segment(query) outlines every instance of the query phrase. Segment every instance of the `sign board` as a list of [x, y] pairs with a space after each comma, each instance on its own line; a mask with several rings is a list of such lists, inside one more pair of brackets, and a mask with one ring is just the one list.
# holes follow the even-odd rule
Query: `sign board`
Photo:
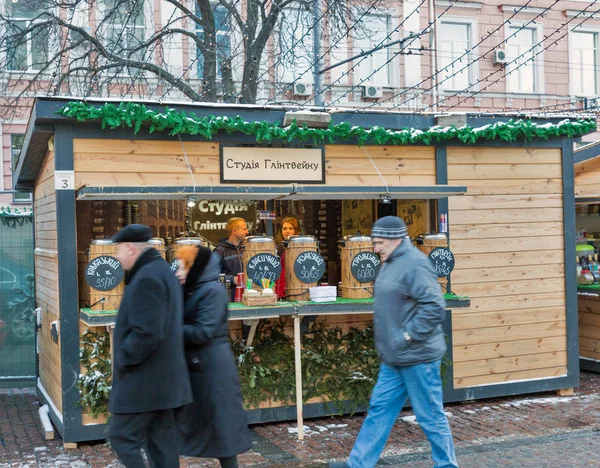
[[85, 278], [87, 283], [93, 288], [100, 291], [108, 291], [117, 287], [123, 279], [124, 275], [124, 271], [120, 262], [114, 257], [106, 255], [102, 255], [91, 260], [86, 267], [85, 272]]
[[454, 257], [452, 253], [448, 248], [444, 247], [436, 247], [428, 254], [429, 258], [433, 264], [436, 272], [439, 278], [449, 276], [453, 269], [455, 265], [455, 261]]
[[248, 278], [252, 280], [254, 284], [262, 287], [261, 280], [263, 279], [267, 279], [271, 281], [276, 281], [281, 274], [282, 270], [280, 257], [267, 253], [261, 253], [250, 258], [246, 265], [246, 271]]
[[275, 211], [259, 211], [259, 219], [262, 220], [274, 220], [277, 218], [276, 213]]
[[74, 170], [55, 170], [55, 190], [74, 190], [75, 183], [74, 180]]
[[230, 183], [247, 182], [258, 183], [292, 183], [319, 184], [325, 182], [324, 148], [259, 147], [221, 146], [221, 183]]
[[319, 281], [324, 274], [325, 270], [325, 261], [319, 253], [312, 251], [306, 251], [299, 254], [294, 263], [294, 273], [299, 280], [305, 283], [314, 283]]
[[254, 203], [245, 204], [228, 201], [218, 201], [200, 200], [194, 207], [190, 208], [190, 214], [192, 229], [208, 240], [215, 244], [227, 236], [225, 229], [226, 224], [229, 219], [233, 217], [241, 217], [246, 221], [248, 228], [251, 232], [256, 229], [257, 208]]
[[373, 282], [379, 270], [381, 263], [379, 256], [372, 252], [359, 252], [352, 260], [351, 265], [351, 272], [354, 278], [361, 283]]

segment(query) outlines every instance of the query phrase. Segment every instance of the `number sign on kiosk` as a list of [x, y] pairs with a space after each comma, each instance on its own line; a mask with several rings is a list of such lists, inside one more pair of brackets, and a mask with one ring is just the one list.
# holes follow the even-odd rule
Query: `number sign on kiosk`
[[106, 255], [102, 255], [91, 260], [88, 264], [85, 271], [85, 278], [87, 283], [93, 288], [100, 291], [108, 291], [117, 287], [121, 282], [124, 275], [124, 271], [120, 262], [114, 257]]
[[452, 253], [448, 248], [444, 247], [436, 247], [428, 254], [429, 258], [433, 264], [438, 278], [449, 276], [454, 268], [455, 264], [455, 259]]

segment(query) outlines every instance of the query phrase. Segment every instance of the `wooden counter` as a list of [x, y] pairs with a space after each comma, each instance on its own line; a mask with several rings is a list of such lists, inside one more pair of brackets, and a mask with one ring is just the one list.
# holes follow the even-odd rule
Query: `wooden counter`
[[579, 341], [580, 368], [600, 373], [600, 284], [594, 284], [592, 285], [578, 287], [578, 309]]
[[[365, 299], [353, 299], [337, 298], [336, 302], [328, 302], [320, 303], [308, 301], [282, 301], [272, 306], [246, 306], [240, 303], [229, 303], [229, 320], [251, 320], [252, 324], [246, 342], [250, 347], [260, 319], [275, 318], [287, 316], [293, 318], [295, 361], [296, 400], [296, 415], [298, 426], [298, 438], [303, 439], [303, 424], [302, 375], [300, 323], [304, 316], [327, 315], [369, 314], [374, 312], [374, 302], [373, 298]], [[80, 321], [88, 327], [101, 327], [105, 326], [112, 332], [118, 311], [114, 310], [97, 311], [86, 308], [80, 310]], [[471, 306], [469, 298], [452, 294], [444, 294], [447, 309], [462, 308]], [[111, 341], [111, 355], [112, 353], [112, 339]]]
[[[272, 306], [246, 306], [240, 303], [229, 303], [229, 320], [248, 320], [288, 316], [363, 314], [373, 313], [373, 299], [353, 299], [337, 298], [336, 302], [326, 302], [320, 303], [309, 301], [282, 301]], [[80, 319], [86, 326], [111, 326], [115, 324], [117, 310], [92, 310], [84, 307], [80, 312]], [[468, 297], [451, 294], [444, 294], [447, 310], [470, 307], [470, 301]]]

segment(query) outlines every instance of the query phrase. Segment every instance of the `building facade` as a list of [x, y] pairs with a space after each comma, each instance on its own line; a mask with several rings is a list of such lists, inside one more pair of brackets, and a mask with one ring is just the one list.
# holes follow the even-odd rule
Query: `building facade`
[[[320, 87], [313, 81], [313, 38], [315, 23], [312, 12], [292, 7], [293, 2], [284, 10], [262, 55], [256, 104], [314, 105], [317, 93], [325, 106], [387, 111], [512, 113], [565, 112], [597, 109], [600, 92], [600, 15], [596, 2], [584, 0], [541, 0], [534, 2], [412, 0], [401, 2], [378, 2], [376, 9], [362, 3], [354, 6], [350, 33], [341, 33], [323, 1], [319, 67], [324, 70]], [[25, 129], [28, 102], [35, 95], [60, 94], [123, 99], [144, 98], [155, 101], [190, 101], [189, 97], [174, 86], [165, 85], [148, 74], [143, 82], [133, 80], [140, 75], [139, 69], [131, 69], [95, 85], [63, 87], [47, 69], [41, 74], [42, 64], [52, 59], [56, 48], [78, 38], [73, 33], [39, 33], [10, 47], [10, 28], [31, 26], [46, 6], [40, 1], [32, 7], [26, 0], [4, 2], [3, 15], [13, 21], [4, 28], [6, 38], [0, 61], [5, 69], [0, 80], [0, 92], [9, 103], [18, 98], [19, 111], [0, 118], [2, 157], [0, 184], [0, 206], [20, 207], [30, 201], [30, 194], [12, 193], [12, 174]], [[204, 37], [204, 29], [164, 0], [107, 0], [74, 11], [71, 18], [62, 9], [57, 16], [103, 39], [116, 52], [129, 50], [129, 59], [156, 64], [183, 80], [202, 96], [205, 66], [204, 55], [196, 39]], [[235, 18], [216, 2], [214, 8], [217, 84], [223, 81], [222, 60], [230, 59], [235, 92], [240, 93], [243, 85], [243, 40]], [[151, 48], [133, 49], [158, 31], [177, 27], [187, 29], [192, 35], [170, 36]], [[74, 64], [64, 57], [57, 65], [57, 70], [63, 71]], [[226, 85], [218, 85], [217, 95], [220, 100], [227, 92]], [[26, 82], [37, 80], [37, 85], [24, 92]], [[190, 2], [189, 11], [201, 16], [194, 2]], [[93, 54], [73, 48], [90, 59]], [[248, 14], [244, 3], [238, 12]], [[105, 22], [110, 11], [118, 13]]]

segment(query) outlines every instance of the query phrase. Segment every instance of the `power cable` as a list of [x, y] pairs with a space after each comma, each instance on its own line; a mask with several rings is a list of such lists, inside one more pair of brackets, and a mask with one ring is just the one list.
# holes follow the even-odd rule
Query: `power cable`
[[[507, 24], [521, 11], [526, 8], [534, 0], [528, 0], [524, 5], [515, 10], [511, 16], [506, 20], [490, 32], [477, 43], [445, 67], [436, 71], [429, 77], [425, 78], [418, 83], [395, 94], [390, 97], [375, 102], [365, 108], [364, 110], [377, 106], [390, 101], [407, 93], [412, 90], [419, 89], [420, 85], [428, 81], [433, 81], [433, 78], [447, 70], [458, 62], [462, 63], [462, 59], [469, 56], [473, 51], [493, 35], [500, 30]], [[457, 75], [482, 58], [485, 58], [487, 54], [492, 52], [491, 50], [472, 61], [467, 63], [468, 64], [436, 84], [437, 88], [446, 81]], [[386, 111], [390, 111], [400, 107], [408, 102], [412, 101], [432, 90], [434, 86], [431, 86], [420, 93], [401, 103], [397, 104], [390, 108], [386, 108]], [[551, 7], [561, 0], [554, 0], [554, 4], [546, 8], [543, 12], [539, 13], [531, 20], [527, 24], [531, 23], [551, 9]], [[508, 40], [512, 35], [494, 47], [494, 49], [500, 46]]]
[[[375, 48], [383, 46], [386, 42], [390, 40], [394, 33], [398, 32], [399, 30], [411, 16], [418, 12], [420, 8], [427, 0], [422, 0], [420, 4], [405, 18], [400, 22], [396, 28], [387, 34], [387, 36], [376, 45]], [[323, 89], [319, 91], [318, 95], [322, 95], [330, 89], [343, 78], [348, 75], [369, 56], [365, 56], [355, 63], [353, 63], [352, 67], [347, 71], [342, 73], [339, 77], [328, 85]], [[308, 104], [311, 100], [307, 100], [302, 104], [304, 105]], [[347, 91], [342, 97], [348, 95]], [[450, 7], [453, 5], [451, 3]], [[316, 97], [316, 95], [312, 98]]]
[[[487, 89], [494, 84], [498, 83], [501, 79], [511, 74], [531, 61], [533, 63], [535, 58], [550, 47], [552, 44], [557, 45], [559, 40], [565, 37], [569, 31], [567, 27], [567, 31], [555, 41], [552, 41], [550, 45], [542, 48], [530, 58], [529, 58], [509, 71], [505, 71], [504, 74], [494, 81], [483, 88], [473, 93], [472, 95], [460, 100], [455, 104], [447, 108], [446, 110], [452, 109], [468, 99], [472, 98]], [[565, 23], [524, 52], [506, 64], [505, 67], [517, 61], [522, 57], [530, 52], [533, 52], [541, 44], [550, 37], [557, 33], [566, 26], [576, 19], [593, 5], [597, 2], [594, 1], [588, 5], [585, 9], [579, 12]], [[488, 81], [489, 78], [503, 70], [499, 69], [488, 74], [488, 75], [484, 80], [480, 79], [475, 83], [470, 85], [462, 91], [446, 97], [437, 103], [438, 105], [450, 99], [468, 91], [468, 89], [484, 81]], [[596, 14], [600, 12], [600, 8], [589, 16], [584, 18], [582, 22], [577, 25], [577, 28], [587, 21]], [[431, 107], [433, 107], [430, 105], [421, 110], [425, 111]]]
[[[381, 66], [375, 70], [368, 76], [365, 78], [361, 79], [359, 83], [355, 85], [343, 95], [337, 98], [328, 105], [334, 106], [338, 102], [345, 96], [352, 92], [361, 85], [366, 82], [380, 70], [394, 59], [396, 54], [397, 55], [402, 52], [403, 48], [401, 48], [399, 52], [396, 53]], [[437, 20], [441, 18], [449, 11], [452, 6], [452, 2], [433, 22], [429, 22], [426, 28], [421, 31], [422, 34], [424, 34], [434, 25]], [[412, 44], [417, 38], [420, 38], [420, 34], [410, 41], [408, 45]]]
[[[328, 49], [322, 54], [320, 56], [316, 62], [311, 62], [307, 69], [300, 74], [289, 86], [293, 87], [303, 76], [310, 72], [312, 73], [316, 64], [321, 62], [333, 49], [343, 38], [347, 37], [351, 30], [375, 7], [379, 0], [375, 0], [367, 9], [363, 11], [361, 15], [354, 23], [351, 27], [347, 28], [346, 32], [338, 37], [334, 43], [329, 45]], [[271, 102], [275, 102], [276, 98], [284, 93], [289, 87], [285, 86], [283, 90], [279, 92], [272, 97], [267, 100], [263, 105], [266, 106]]]

